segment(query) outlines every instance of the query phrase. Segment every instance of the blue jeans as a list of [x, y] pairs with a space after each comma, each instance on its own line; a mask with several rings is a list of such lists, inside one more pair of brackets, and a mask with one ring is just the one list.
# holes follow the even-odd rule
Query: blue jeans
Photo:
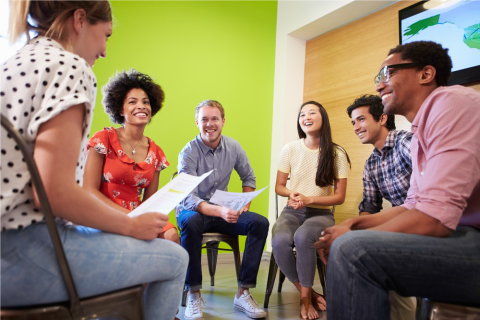
[[[282, 271], [285, 275], [292, 283], [299, 282], [301, 286], [309, 288], [313, 287], [316, 267], [316, 251], [313, 245], [320, 237], [322, 231], [326, 228], [334, 225], [335, 221], [332, 213], [330, 209], [303, 208], [298, 210], [293, 209], [292, 207], [286, 206], [273, 227], [272, 232], [272, 248], [275, 260]], [[296, 258], [293, 250], [294, 246], [296, 249]]]
[[[143, 241], [128, 237], [102, 232], [98, 230], [79, 226], [69, 226], [59, 223], [58, 229], [79, 296], [83, 298], [143, 283], [148, 283], [144, 298], [145, 313], [146, 319], [158, 319], [173, 320], [180, 302], [186, 269], [188, 262], [188, 255], [181, 247], [170, 241], [159, 239]], [[68, 296], [45, 223], [36, 223], [22, 230], [9, 230], [1, 232], [1, 307], [54, 303], [68, 300]]]
[[331, 248], [327, 269], [327, 289], [328, 319], [342, 320], [351, 319], [390, 319], [390, 305], [387, 291], [392, 290], [403, 296], [427, 297], [434, 300], [470, 303], [480, 303], [480, 232], [469, 227], [460, 227], [449, 236], [445, 238], [376, 231], [353, 231], [345, 234], [335, 240]]
[[215, 232], [236, 235], [246, 235], [247, 237], [240, 272], [238, 286], [245, 288], [252, 288], [256, 286], [256, 280], [259, 267], [269, 228], [269, 222], [265, 217], [250, 211], [243, 212], [236, 223], [228, 223], [223, 218], [208, 216], [197, 212], [184, 210], [179, 215], [177, 219], [181, 230], [181, 246], [188, 251], [190, 257], [185, 284], [192, 291], [196, 291], [202, 288], [201, 252], [203, 233], [210, 232]]

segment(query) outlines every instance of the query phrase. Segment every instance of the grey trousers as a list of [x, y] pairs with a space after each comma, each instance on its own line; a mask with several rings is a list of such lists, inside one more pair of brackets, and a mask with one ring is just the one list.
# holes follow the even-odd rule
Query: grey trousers
[[[286, 206], [273, 227], [272, 248], [275, 259], [279, 267], [288, 279], [292, 282], [299, 282], [301, 286], [309, 288], [313, 286], [316, 267], [316, 251], [312, 244], [318, 241], [322, 231], [326, 228], [334, 225], [335, 221], [332, 213], [330, 209], [303, 208], [298, 210], [293, 209], [292, 207]], [[294, 246], [296, 249], [296, 259], [293, 250]]]

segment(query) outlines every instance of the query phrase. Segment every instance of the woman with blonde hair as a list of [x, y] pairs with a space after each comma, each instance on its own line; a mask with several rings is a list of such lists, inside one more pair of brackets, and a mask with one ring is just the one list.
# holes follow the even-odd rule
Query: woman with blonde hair
[[[106, 1], [11, 1], [10, 34], [12, 42], [32, 31], [36, 36], [0, 68], [0, 92], [1, 112], [18, 130], [32, 147], [35, 160], [54, 214], [59, 218], [57, 225], [79, 295], [83, 298], [147, 282], [145, 293], [145, 314], [148, 319], [173, 319], [180, 301], [188, 259], [187, 252], [172, 242], [156, 238], [166, 224], [168, 217], [162, 213], [150, 212], [131, 219], [120, 210], [111, 206], [81, 187], [85, 152], [95, 103], [97, 82], [91, 68], [97, 58], [106, 56], [106, 41], [112, 33], [112, 18], [110, 4]], [[13, 141], [2, 128], [1, 187], [1, 306], [6, 307], [51, 303], [68, 300], [68, 296], [60, 272], [37, 199], [31, 184], [30, 174]]]

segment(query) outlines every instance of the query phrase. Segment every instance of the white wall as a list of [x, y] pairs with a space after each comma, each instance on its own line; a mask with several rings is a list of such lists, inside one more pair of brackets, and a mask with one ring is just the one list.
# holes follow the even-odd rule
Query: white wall
[[[399, 0], [383, 1], [368, 1], [358, 0], [336, 1], [288, 1], [278, 0], [275, 66], [273, 123], [272, 130], [271, 163], [269, 198], [269, 216], [270, 225], [273, 226], [275, 219], [275, 185], [279, 152], [285, 144], [298, 138], [296, 123], [298, 109], [303, 101], [304, 74], [306, 41], [365, 16], [393, 3]], [[286, 200], [282, 198], [279, 206], [280, 210], [285, 206]], [[267, 250], [271, 251], [271, 236], [267, 241]]]

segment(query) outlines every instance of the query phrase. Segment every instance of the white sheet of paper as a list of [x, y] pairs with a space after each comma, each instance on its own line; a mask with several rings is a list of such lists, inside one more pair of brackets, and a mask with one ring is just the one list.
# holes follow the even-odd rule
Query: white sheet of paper
[[145, 201], [138, 207], [127, 215], [131, 217], [135, 217], [147, 212], [158, 212], [168, 214], [196, 187], [209, 175], [214, 171], [212, 170], [200, 176], [193, 176], [185, 173], [181, 173]]
[[209, 202], [213, 203], [230, 208], [237, 211], [250, 202], [264, 190], [269, 186], [267, 186], [262, 189], [253, 192], [237, 193], [223, 191], [217, 190], [209, 201]]

